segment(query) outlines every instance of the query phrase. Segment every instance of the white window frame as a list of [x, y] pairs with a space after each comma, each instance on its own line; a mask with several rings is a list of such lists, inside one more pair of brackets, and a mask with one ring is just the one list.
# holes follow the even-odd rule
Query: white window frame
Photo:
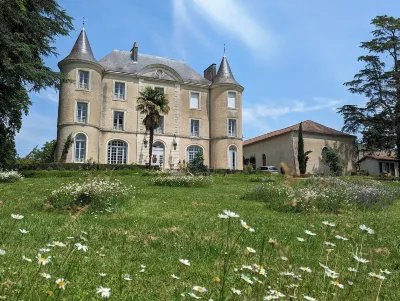
[[235, 148], [235, 153], [236, 153], [235, 157], [234, 168], [233, 170], [237, 170], [238, 168], [238, 147], [234, 144], [232, 144], [227, 147], [227, 154], [228, 166], [227, 166], [229, 169], [230, 159], [230, 155], [229, 157], [230, 152], [230, 148], [233, 147]]
[[163, 90], [164, 95], [166, 91], [166, 87], [165, 86], [157, 85], [153, 85], [153, 89], [155, 90], [156, 88], [160, 89], [164, 89]]
[[[76, 123], [83, 124], [87, 124], [89, 123], [90, 109], [90, 102], [86, 101], [78, 100], [75, 103], [75, 115], [74, 119]], [[82, 122], [78, 120], [78, 104], [81, 103], [82, 103], [87, 105], [86, 120], [86, 122]]]
[[[124, 131], [125, 129], [126, 112], [127, 111], [117, 109], [113, 109], [112, 112], [112, 126], [113, 130], [120, 131]], [[123, 116], [122, 129], [116, 128], [114, 123], [115, 117], [115, 113], [119, 112], [117, 113], [123, 113]]]
[[[197, 91], [189, 91], [189, 109], [192, 110], [201, 110], [201, 92]], [[193, 107], [191, 107], [191, 94], [194, 93], [195, 93], [199, 95], [198, 102], [198, 104], [197, 108]]]
[[[128, 86], [126, 81], [117, 80], [113, 80], [113, 89], [112, 93], [113, 97], [112, 98], [113, 100], [122, 101], [126, 101], [127, 99], [127, 86]], [[115, 92], [116, 84], [119, 83], [124, 84], [124, 93], [123, 98], [116, 96]]]
[[[158, 134], [157, 135], [161, 134], [165, 134], [165, 119], [166, 119], [164, 115], [160, 115], [162, 118], [162, 122], [161, 127], [155, 128], [154, 129], [154, 134]], [[158, 129], [161, 128], [161, 131]]]
[[[73, 158], [72, 158], [74, 163], [84, 163], [86, 160], [88, 153], [88, 137], [86, 133], [82, 132], [78, 132], [74, 134], [73, 152]], [[85, 151], [83, 160], [76, 160], [76, 142], [77, 142], [76, 138], [78, 135], [82, 135], [85, 136]]]
[[[200, 119], [189, 119], [189, 136], [192, 137], [200, 137], [200, 127], [201, 123]], [[197, 135], [192, 135], [193, 131], [192, 133], [192, 121], [198, 121], [198, 130]]]
[[[117, 138], [113, 138], [113, 139], [108, 140], [106, 144], [106, 160], [107, 164], [128, 164], [129, 160], [129, 151], [130, 147], [128, 142], [122, 139]], [[110, 163], [109, 156], [109, 144], [114, 141], [121, 141], [125, 143], [126, 144], [125, 155], [125, 163]]]
[[[80, 68], [78, 68], [76, 74], [76, 90], [85, 91], [91, 91], [92, 72], [90, 69]], [[86, 88], [81, 86], [80, 79], [80, 73], [81, 71], [86, 72], [88, 72], [88, 77], [89, 75], [88, 82], [88, 87]]]
[[[238, 137], [237, 120], [238, 119], [230, 118], [227, 121], [227, 136], [230, 137]], [[235, 122], [235, 131], [232, 135], [230, 132], [230, 120], [234, 120]]]
[[[202, 146], [195, 144], [191, 144], [187, 146], [185, 152], [186, 162], [187, 164], [191, 163], [190, 158], [189, 148], [193, 146], [196, 147], [197, 147], [202, 150], [204, 156], [204, 148]], [[195, 154], [194, 152], [192, 160], [194, 159], [194, 154]]]
[[[227, 107], [231, 109], [236, 109], [237, 99], [237, 92], [235, 91], [227, 91]], [[230, 106], [229, 99], [229, 93], [233, 93], [235, 96], [234, 101], [234, 105], [232, 106]]]

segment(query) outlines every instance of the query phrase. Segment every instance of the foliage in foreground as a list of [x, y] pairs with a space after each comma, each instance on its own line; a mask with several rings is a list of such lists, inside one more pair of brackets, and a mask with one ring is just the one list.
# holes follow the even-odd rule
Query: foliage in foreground
[[261, 185], [254, 187], [244, 194], [242, 198], [248, 200], [262, 201], [266, 203], [267, 207], [274, 210], [285, 212], [301, 212], [305, 211], [310, 212], [330, 212], [337, 213], [354, 209], [381, 209], [391, 205], [400, 198], [400, 189], [384, 185], [380, 182], [374, 180], [352, 181], [334, 177], [329, 177], [325, 178], [311, 178], [303, 181], [299, 184], [293, 186], [289, 181], [284, 182], [270, 183], [266, 182]]
[[23, 179], [23, 176], [17, 171], [1, 171], [0, 169], [0, 183], [6, 183], [19, 181]]
[[[277, 299], [288, 300], [298, 299], [315, 300], [365, 300], [366, 292], [373, 293], [374, 300], [379, 300], [379, 296], [384, 293], [382, 287], [384, 283], [393, 281], [390, 269], [377, 251], [376, 232], [363, 224], [351, 225], [325, 221], [311, 229], [298, 229], [290, 241], [292, 248], [288, 247], [280, 236], [269, 237], [263, 234], [256, 247], [247, 244], [249, 236], [257, 235], [257, 228], [253, 228], [237, 214], [227, 209], [213, 218], [215, 224], [218, 216], [221, 222], [218, 241], [209, 241], [210, 248], [218, 248], [219, 258], [209, 275], [214, 275], [214, 282], [204, 279], [196, 283], [190, 282], [190, 276], [196, 273], [203, 263], [188, 254], [186, 258], [172, 258], [174, 264], [168, 266], [169, 281], [165, 279], [162, 290], [166, 289], [165, 284], [172, 286], [171, 295], [164, 295], [166, 300], [180, 300], [188, 297], [199, 299], [226, 301], [231, 300], [273, 300]], [[17, 296], [17, 300], [28, 297], [35, 300], [46, 299], [67, 300], [105, 298], [120, 300], [137, 297], [133, 280], [145, 282], [152, 288], [153, 282], [148, 273], [157, 266], [141, 264], [136, 271], [128, 270], [126, 258], [132, 249], [126, 247], [126, 239], [130, 236], [126, 232], [120, 234], [121, 241], [117, 249], [121, 253], [119, 257], [105, 259], [113, 260], [112, 265], [118, 267], [110, 274], [101, 270], [101, 258], [106, 257], [102, 248], [92, 249], [92, 238], [97, 236], [96, 230], [90, 233], [81, 230], [66, 237], [60, 237], [49, 240], [49, 233], [38, 240], [47, 241], [46, 246], [38, 245], [31, 249], [24, 249], [18, 263], [13, 262], [13, 251], [9, 246], [8, 236], [19, 230], [20, 235], [39, 237], [44, 234], [39, 228], [34, 232], [22, 227], [28, 223], [21, 214], [12, 214], [8, 220], [3, 221], [1, 241], [0, 256], [12, 268], [1, 271], [1, 277], [7, 280], [8, 285], [1, 288], [0, 297], [5, 298]], [[96, 258], [96, 276], [86, 262], [92, 257]], [[318, 250], [319, 256], [310, 256], [309, 250]], [[85, 274], [85, 282], [78, 283], [77, 278]], [[23, 271], [15, 269], [22, 266]], [[159, 273], [153, 276], [160, 277]]]
[[107, 180], [99, 178], [95, 178], [93, 179], [88, 179], [82, 183], [82, 181], [65, 184], [53, 191], [50, 196], [46, 199], [45, 204], [48, 207], [56, 209], [69, 210], [76, 210], [86, 206], [92, 211], [111, 211], [123, 201], [129, 198], [135, 197], [135, 193], [134, 188], [124, 185], [118, 180]]
[[199, 187], [203, 187], [210, 186], [213, 182], [213, 180], [211, 176], [188, 176], [190, 175], [184, 176], [175, 176], [171, 175], [173, 176], [159, 176], [151, 180], [151, 184], [159, 186], [180, 187], [188, 187], [192, 188]]

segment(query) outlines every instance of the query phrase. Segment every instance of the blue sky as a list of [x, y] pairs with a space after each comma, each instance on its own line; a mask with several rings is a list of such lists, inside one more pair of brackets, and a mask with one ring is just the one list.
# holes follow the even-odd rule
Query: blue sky
[[[361, 67], [356, 58], [363, 53], [359, 46], [360, 42], [369, 40], [371, 29], [370, 21], [374, 16], [400, 11], [400, 2], [393, 0], [357, 0], [353, 1], [343, 0], [329, 1], [309, 0], [297, 1], [247, 0], [116, 0], [112, 1], [94, 0], [66, 0], [58, 2], [74, 20], [75, 31], [71, 32], [69, 37], [59, 37], [55, 43], [60, 57], [45, 58], [46, 65], [58, 71], [57, 62], [68, 55], [82, 27], [82, 16], [87, 20], [85, 26], [95, 58], [100, 59], [114, 49], [130, 50], [134, 41], [138, 42], [139, 52], [184, 60], [201, 74], [212, 63], [220, 63], [223, 53], [223, 45], [226, 44], [226, 54], [235, 77], [245, 88], [243, 95], [243, 137], [247, 139], [309, 119], [340, 130], [344, 120], [334, 110], [344, 104], [363, 104], [366, 99], [349, 93], [342, 83], [351, 79]], [[48, 90], [30, 96], [33, 102], [29, 116], [24, 118], [22, 128], [16, 139], [18, 153], [23, 157], [35, 146], [56, 138], [58, 95], [56, 91]]]

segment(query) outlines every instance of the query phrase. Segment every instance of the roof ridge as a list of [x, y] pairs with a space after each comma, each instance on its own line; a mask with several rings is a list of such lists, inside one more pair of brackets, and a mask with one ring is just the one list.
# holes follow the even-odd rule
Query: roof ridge
[[[159, 58], [164, 59], [166, 59], [182, 63], [187, 65], [185, 60], [181, 59], [177, 59], [166, 57], [155, 55], [149, 54], [138, 52], [138, 55], [142, 55], [146, 56]], [[114, 52], [118, 52], [131, 53], [131, 51], [127, 50], [123, 50], [115, 49], [111, 51]], [[106, 57], [108, 55], [107, 53]]]

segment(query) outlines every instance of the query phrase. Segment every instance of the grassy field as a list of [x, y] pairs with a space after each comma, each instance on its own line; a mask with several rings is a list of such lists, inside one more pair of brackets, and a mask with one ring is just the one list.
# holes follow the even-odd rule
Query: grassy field
[[[83, 174], [67, 178], [27, 178], [17, 183], [0, 183], [0, 248], [6, 252], [0, 259], [0, 299], [13, 300], [101, 300], [101, 294], [96, 292], [100, 286], [111, 289], [110, 300], [178, 300], [193, 299], [188, 294], [195, 285], [206, 287], [207, 293], [194, 292], [205, 300], [221, 300], [220, 293], [224, 286], [224, 300], [261, 300], [268, 295], [285, 300], [305, 300], [304, 295], [320, 300], [400, 300], [400, 203], [398, 202], [382, 211], [374, 212], [359, 210], [337, 214], [305, 213], [281, 213], [268, 209], [264, 203], [240, 199], [244, 194], [259, 183], [250, 181], [247, 175], [215, 175], [212, 186], [195, 188], [173, 187], [160, 187], [149, 184], [152, 177], [127, 172], [126, 175], [113, 175], [124, 183], [135, 187], [135, 196], [111, 213], [69, 212], [53, 212], [44, 209], [43, 202], [49, 194], [64, 183], [78, 180]], [[40, 248], [49, 248], [51, 252], [41, 253], [43, 257], [51, 256], [51, 263], [40, 266], [36, 258]], [[219, 219], [217, 215], [228, 209], [238, 214], [240, 218]], [[332, 279], [326, 276], [325, 270], [320, 263], [339, 273], [338, 278]], [[255, 262], [266, 269], [266, 277], [248, 267]], [[375, 230], [375, 234], [370, 235], [358, 229], [362, 223]], [[56, 282], [60, 277], [68, 281], [64, 290], [57, 287]], [[79, 251], [73, 245], [78, 242], [89, 247], [87, 252]], [[256, 230], [252, 233], [241, 226], [241, 218]], [[53, 241], [62, 241], [66, 247], [46, 246]], [[370, 272], [385, 275], [386, 279], [382, 280], [369, 276]], [[353, 258], [355, 254], [368, 260], [364, 265]], [[20, 220], [11, 219], [11, 214], [21, 214], [25, 217]], [[188, 259], [192, 265], [186, 267], [178, 259]], [[335, 234], [347, 237], [348, 241], [335, 240]], [[335, 223], [335, 228], [322, 224], [325, 220]], [[269, 289], [280, 291], [286, 297], [280, 297]], [[254, 248], [255, 254], [245, 252], [246, 247]], [[51, 279], [42, 278], [41, 273], [50, 273]], [[324, 241], [335, 243], [336, 247], [325, 246]], [[356, 268], [358, 273], [347, 271], [348, 266]], [[232, 288], [240, 290], [242, 295], [233, 294]], [[379, 273], [380, 269], [389, 270], [392, 274]], [[305, 234], [305, 229], [314, 232], [315, 236]], [[300, 281], [289, 275], [280, 274], [292, 272]], [[21, 256], [29, 257], [33, 262], [24, 261]], [[312, 272], [302, 271], [300, 267], [310, 268]], [[29, 233], [22, 234], [18, 229], [26, 229]], [[129, 274], [131, 280], [124, 280], [125, 274]], [[297, 237], [305, 238], [304, 242], [297, 241]], [[174, 280], [172, 273], [180, 278]], [[339, 282], [344, 288], [337, 287]]]

